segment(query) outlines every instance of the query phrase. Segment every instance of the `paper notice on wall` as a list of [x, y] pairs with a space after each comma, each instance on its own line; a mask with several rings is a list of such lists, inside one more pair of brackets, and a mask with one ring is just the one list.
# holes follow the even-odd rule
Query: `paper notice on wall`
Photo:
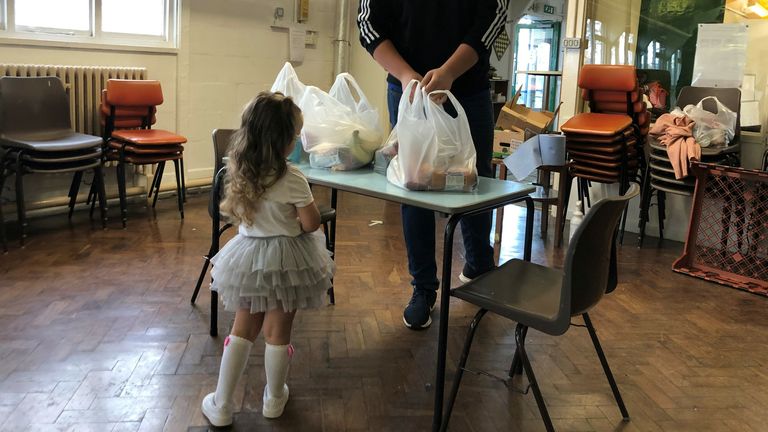
[[756, 100], [756, 75], [748, 74], [743, 77], [741, 88], [741, 101], [752, 101]]
[[758, 101], [741, 101], [740, 116], [740, 126], [745, 127], [753, 126], [757, 126], [761, 125], [760, 116], [760, 107]]
[[295, 24], [289, 28], [289, 61], [294, 62], [303, 62], [305, 54], [306, 26], [302, 24]]
[[694, 65], [692, 85], [698, 87], [709, 87], [738, 88], [742, 83], [746, 61], [748, 34], [748, 28], [746, 24], [700, 24], [698, 30], [697, 46]]

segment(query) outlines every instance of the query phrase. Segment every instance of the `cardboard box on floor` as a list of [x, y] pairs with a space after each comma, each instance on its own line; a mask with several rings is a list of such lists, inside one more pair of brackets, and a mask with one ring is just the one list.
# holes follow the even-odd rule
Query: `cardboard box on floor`
[[520, 88], [518, 88], [515, 94], [512, 98], [501, 110], [496, 123], [496, 128], [504, 130], [521, 131], [530, 130], [536, 133], [542, 133], [548, 130], [559, 110], [559, 106], [554, 112], [544, 111], [535, 111], [523, 105], [519, 105], [517, 102], [520, 96]]

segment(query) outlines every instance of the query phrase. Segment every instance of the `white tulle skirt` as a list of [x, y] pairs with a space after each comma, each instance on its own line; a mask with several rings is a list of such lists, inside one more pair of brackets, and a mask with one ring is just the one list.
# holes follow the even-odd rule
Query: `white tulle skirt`
[[318, 307], [325, 304], [325, 294], [330, 287], [335, 268], [329, 252], [325, 247], [325, 239], [320, 230], [295, 237], [280, 236], [263, 238], [259, 237], [249, 237], [238, 234], [223, 247], [211, 260], [213, 265], [211, 289], [218, 292], [226, 310], [235, 311], [240, 308], [250, 308], [251, 313], [264, 312], [281, 307], [284, 311]]

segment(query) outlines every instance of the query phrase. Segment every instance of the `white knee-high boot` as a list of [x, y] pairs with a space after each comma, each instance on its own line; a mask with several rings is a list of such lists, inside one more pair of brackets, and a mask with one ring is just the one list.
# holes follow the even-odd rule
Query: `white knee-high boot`
[[275, 418], [281, 416], [289, 396], [289, 390], [286, 384], [289, 368], [290, 358], [294, 349], [289, 345], [272, 345], [266, 342], [265, 349], [264, 360], [267, 384], [264, 391], [263, 402], [263, 416], [269, 418]]
[[213, 426], [226, 426], [232, 424], [234, 404], [233, 397], [236, 386], [245, 369], [253, 343], [246, 339], [231, 335], [225, 339], [224, 348], [216, 391], [207, 395], [204, 399], [202, 405], [202, 411]]

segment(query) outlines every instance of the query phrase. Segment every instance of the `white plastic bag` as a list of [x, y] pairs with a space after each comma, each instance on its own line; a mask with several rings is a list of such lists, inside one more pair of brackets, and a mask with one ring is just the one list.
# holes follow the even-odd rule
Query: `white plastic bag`
[[279, 92], [293, 99], [294, 103], [300, 106], [306, 90], [306, 85], [300, 81], [294, 69], [290, 63], [286, 62], [282, 69], [278, 74], [271, 88], [271, 92]]
[[[466, 114], [456, 98], [448, 91], [437, 91], [427, 94], [416, 80], [409, 83], [404, 91], [405, 97], [401, 97], [396, 128], [398, 140], [398, 154], [391, 162], [387, 170], [387, 178], [391, 183], [410, 190], [453, 191], [473, 191], [477, 185], [476, 154]], [[455, 118], [446, 112], [441, 104], [435, 103], [430, 96], [442, 93], [447, 96], [457, 113]], [[413, 101], [408, 97], [413, 91]]]
[[[294, 69], [290, 63], [286, 62], [282, 69], [278, 74], [271, 88], [271, 92], [280, 92], [286, 96], [291, 97], [296, 105], [300, 106], [306, 90], [306, 85], [300, 81]], [[286, 158], [293, 163], [299, 163], [306, 162], [307, 158], [307, 154], [304, 150], [300, 139], [297, 139], [294, 151]]]
[[[375, 151], [382, 145], [382, 134], [377, 110], [371, 106], [360, 88], [351, 75], [344, 73], [338, 76], [329, 93], [312, 86], [307, 87], [301, 106], [304, 116], [304, 127], [302, 131], [302, 140], [304, 148], [310, 155], [310, 165], [317, 168], [329, 168], [335, 170], [351, 170], [367, 165], [372, 161]], [[359, 100], [355, 100], [350, 87], [356, 91]]]
[[[737, 115], [720, 102], [715, 96], [710, 96], [703, 99], [696, 105], [689, 105], [684, 108], [685, 114], [695, 122], [693, 130], [694, 139], [702, 147], [722, 147], [726, 146], [731, 142], [735, 135]], [[714, 113], [704, 109], [704, 101], [709, 99], [714, 100], [718, 111]]]

